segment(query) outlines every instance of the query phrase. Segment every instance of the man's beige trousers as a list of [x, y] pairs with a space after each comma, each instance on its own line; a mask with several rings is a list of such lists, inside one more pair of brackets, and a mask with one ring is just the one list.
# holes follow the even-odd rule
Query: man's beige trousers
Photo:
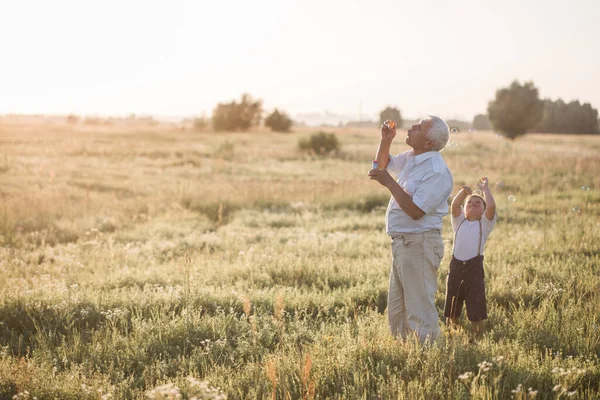
[[392, 335], [403, 339], [415, 334], [421, 343], [427, 340], [435, 340], [439, 334], [439, 319], [434, 300], [437, 289], [437, 272], [444, 253], [444, 244], [439, 230], [432, 230], [422, 233], [407, 233], [394, 236], [392, 243], [393, 263], [390, 274], [388, 298], [388, 316], [390, 328]]

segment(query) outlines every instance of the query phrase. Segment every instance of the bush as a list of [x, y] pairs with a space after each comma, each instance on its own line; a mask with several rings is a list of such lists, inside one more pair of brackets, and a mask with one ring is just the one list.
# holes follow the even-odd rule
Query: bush
[[324, 155], [329, 154], [333, 152], [337, 152], [340, 148], [339, 141], [337, 137], [334, 133], [318, 132], [313, 134], [308, 138], [300, 139], [298, 144], [299, 150], [310, 152], [319, 155]]
[[194, 130], [201, 131], [205, 130], [208, 125], [208, 122], [206, 118], [202, 117], [198, 118], [195, 118], [193, 121]]
[[70, 124], [77, 124], [81, 118], [76, 115], [72, 114], [71, 114], [67, 116], [67, 123]]
[[266, 117], [265, 122], [265, 126], [269, 127], [272, 131], [279, 132], [289, 132], [292, 125], [292, 121], [287, 114], [283, 112], [279, 112], [276, 108], [271, 114]]
[[488, 130], [492, 129], [491, 123], [487, 115], [485, 114], [479, 114], [474, 117], [472, 125], [473, 129], [480, 130]]
[[488, 103], [488, 115], [494, 129], [504, 134], [506, 138], [513, 139], [524, 134], [529, 130], [535, 127], [541, 121], [543, 110], [543, 104], [539, 97], [537, 88], [530, 81], [522, 85], [517, 81], [514, 81], [510, 87], [499, 89], [496, 93], [496, 99]]
[[230, 160], [233, 159], [235, 151], [235, 146], [233, 142], [225, 141], [224, 143], [220, 144], [220, 145], [216, 150], [214, 154], [214, 157], [219, 158], [226, 159]]
[[104, 120], [100, 118], [96, 117], [86, 117], [83, 121], [84, 124], [87, 125], [102, 125], [104, 124]]
[[239, 102], [233, 101], [229, 103], [218, 103], [213, 112], [212, 119], [213, 127], [215, 131], [229, 131], [246, 130], [260, 122], [262, 110], [262, 100], [254, 101], [249, 94], [244, 94]]

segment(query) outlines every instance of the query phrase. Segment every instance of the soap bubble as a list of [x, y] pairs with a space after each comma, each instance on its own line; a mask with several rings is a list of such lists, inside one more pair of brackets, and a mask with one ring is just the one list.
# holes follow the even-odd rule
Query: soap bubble
[[449, 131], [452, 133], [456, 133], [459, 131], [455, 128], [453, 128]]
[[452, 148], [454, 148], [458, 146], [458, 143], [456, 142], [449, 142], [447, 146], [447, 147]]
[[476, 133], [476, 130], [472, 128], [471, 129], [470, 127], [469, 132], [474, 133]]
[[579, 206], [576, 206], [572, 208], [572, 212], [576, 214], [578, 214], [582, 211], [581, 210]]
[[583, 185], [582, 188], [583, 191], [588, 191], [590, 190], [589, 186], [585, 185]]
[[498, 181], [496, 185], [497, 185], [498, 188], [504, 188], [504, 182], [502, 181]]
[[509, 195], [508, 197], [508, 201], [510, 202], [514, 202], [516, 201], [516, 197], [513, 195]]
[[483, 192], [481, 190], [477, 189], [473, 191], [473, 194], [481, 196], [483, 195]]

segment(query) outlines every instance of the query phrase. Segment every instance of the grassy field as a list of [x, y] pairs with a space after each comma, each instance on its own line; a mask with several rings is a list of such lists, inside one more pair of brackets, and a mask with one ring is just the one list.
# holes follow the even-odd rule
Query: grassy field
[[[454, 176], [455, 192], [463, 184], [474, 185], [481, 175], [489, 176], [498, 206], [499, 221], [487, 244], [485, 267], [490, 328], [483, 338], [471, 344], [466, 330], [446, 331], [434, 345], [421, 346], [412, 341], [401, 343], [389, 336], [385, 307], [391, 258], [390, 241], [384, 231], [384, 215], [389, 193], [366, 176], [378, 143], [378, 131], [336, 130], [343, 147], [338, 155], [320, 158], [300, 153], [296, 143], [312, 131], [289, 134], [253, 133], [228, 134], [198, 133], [165, 127], [132, 128], [29, 124], [3, 124], [0, 133], [0, 398], [118, 399], [139, 398], [210, 398], [224, 392], [230, 399], [405, 398], [413, 399], [600, 398], [600, 136], [529, 135], [512, 143], [487, 132], [453, 134], [456, 145], [442, 152]], [[443, 232], [446, 254], [439, 272], [436, 305], [442, 310], [452, 236], [448, 217]], [[393, 152], [407, 150], [400, 133]]]

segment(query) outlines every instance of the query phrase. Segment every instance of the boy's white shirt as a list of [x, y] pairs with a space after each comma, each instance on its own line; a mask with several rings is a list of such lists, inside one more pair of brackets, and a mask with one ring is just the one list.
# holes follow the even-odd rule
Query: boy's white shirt
[[[471, 221], [467, 220], [462, 209], [460, 215], [455, 218], [452, 214], [452, 227], [456, 236], [454, 246], [454, 257], [461, 261], [465, 261], [478, 256], [477, 246], [479, 242], [479, 237], [480, 233], [478, 220]], [[484, 247], [488, 237], [495, 225], [497, 216], [495, 212], [492, 220], [488, 220], [484, 213], [481, 218], [481, 228], [482, 234], [480, 251], [479, 254], [484, 255]], [[458, 226], [460, 227], [457, 233]]]

